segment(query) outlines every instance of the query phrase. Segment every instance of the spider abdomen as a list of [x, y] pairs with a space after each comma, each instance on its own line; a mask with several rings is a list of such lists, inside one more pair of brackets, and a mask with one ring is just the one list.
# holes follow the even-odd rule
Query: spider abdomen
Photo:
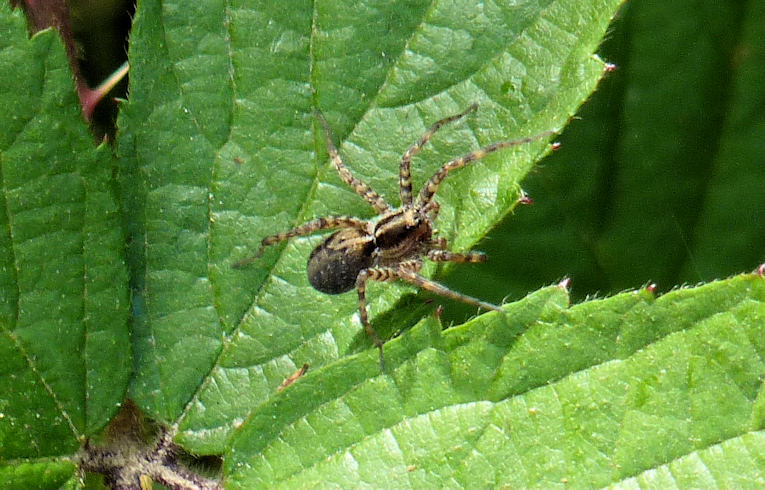
[[375, 246], [373, 237], [357, 229], [348, 228], [336, 232], [328, 237], [318, 246], [313, 250], [308, 260], [307, 273], [310, 284], [318, 291], [328, 294], [338, 294], [346, 292], [355, 287], [357, 277], [362, 270], [368, 268], [372, 265], [372, 257]]

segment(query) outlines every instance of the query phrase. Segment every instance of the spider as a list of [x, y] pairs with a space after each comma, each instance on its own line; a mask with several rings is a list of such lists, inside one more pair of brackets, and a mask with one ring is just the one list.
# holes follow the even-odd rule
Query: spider
[[322, 126], [329, 155], [342, 180], [375, 209], [379, 216], [375, 221], [340, 215], [318, 218], [284, 232], [263, 238], [255, 255], [232, 264], [236, 269], [259, 258], [266, 247], [294, 237], [310, 235], [325, 230], [338, 229], [312, 251], [307, 262], [307, 274], [309, 282], [316, 290], [328, 294], [340, 294], [356, 288], [360, 320], [366, 332], [378, 349], [381, 369], [384, 369], [383, 344], [369, 322], [366, 297], [366, 285], [368, 281], [388, 281], [399, 279], [436, 294], [485, 309], [503, 312], [500, 307], [451, 290], [418, 274], [423, 265], [423, 259], [439, 262], [477, 263], [485, 261], [486, 257], [482, 252], [472, 251], [461, 253], [448, 251], [446, 239], [434, 236], [434, 223], [440, 208], [434, 198], [442, 181], [449, 173], [500, 149], [531, 142], [552, 135], [552, 130], [530, 137], [494, 143], [447, 162], [428, 181], [414, 198], [410, 173], [411, 160], [441, 127], [458, 120], [477, 109], [477, 104], [473, 104], [464, 111], [437, 121], [403, 154], [400, 164], [399, 179], [400, 207], [393, 208], [367, 184], [354, 177], [342, 160], [333, 142], [330, 127], [322, 115], [316, 110], [316, 116]]

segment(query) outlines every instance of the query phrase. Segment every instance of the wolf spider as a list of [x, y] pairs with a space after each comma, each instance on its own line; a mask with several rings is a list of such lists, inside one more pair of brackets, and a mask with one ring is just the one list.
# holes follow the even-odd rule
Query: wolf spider
[[340, 294], [355, 288], [358, 294], [360, 320], [366, 332], [378, 348], [381, 368], [384, 370], [383, 343], [369, 323], [366, 302], [366, 281], [388, 281], [399, 279], [436, 294], [488, 310], [503, 311], [500, 307], [451, 290], [418, 274], [424, 258], [437, 262], [483, 262], [487, 257], [481, 252], [472, 251], [461, 253], [448, 251], [446, 238], [434, 237], [434, 223], [440, 208], [433, 198], [447, 174], [500, 149], [530, 142], [554, 134], [551, 130], [531, 137], [494, 143], [447, 162], [431, 177], [414, 199], [410, 174], [410, 161], [442, 126], [460, 119], [478, 108], [474, 103], [464, 111], [436, 122], [402, 155], [400, 166], [399, 189], [401, 205], [394, 209], [376, 192], [365, 183], [354, 177], [341, 159], [333, 143], [330, 127], [318, 110], [316, 116], [323, 128], [329, 155], [342, 180], [375, 209], [379, 216], [376, 221], [364, 220], [348, 216], [332, 216], [315, 219], [285, 232], [265, 237], [258, 250], [253, 256], [235, 263], [233, 267], [238, 268], [260, 257], [266, 247], [294, 237], [310, 235], [323, 230], [338, 229], [311, 252], [307, 265], [307, 273], [310, 284], [318, 291], [328, 294]]

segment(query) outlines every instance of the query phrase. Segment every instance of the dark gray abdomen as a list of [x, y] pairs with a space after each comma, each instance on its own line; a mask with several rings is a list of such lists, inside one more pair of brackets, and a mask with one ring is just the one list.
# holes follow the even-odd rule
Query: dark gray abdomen
[[338, 294], [346, 292], [354, 288], [358, 274], [364, 269], [370, 267], [372, 263], [372, 254], [375, 248], [372, 237], [354, 229], [343, 229], [332, 234], [313, 250], [308, 260], [307, 273], [310, 284], [318, 291], [328, 294]]

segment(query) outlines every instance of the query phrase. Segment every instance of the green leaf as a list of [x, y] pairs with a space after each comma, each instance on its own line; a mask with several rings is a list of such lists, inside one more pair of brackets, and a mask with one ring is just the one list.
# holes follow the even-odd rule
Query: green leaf
[[[560, 129], [592, 91], [606, 67], [593, 53], [620, 1], [601, 2], [552, 1], [515, 5], [402, 2], [386, 7], [356, 2], [291, 2], [289, 8], [269, 3], [225, 5], [222, 1], [195, 5], [141, 2], [131, 37], [131, 96], [120, 117], [121, 184], [131, 243], [128, 257], [135, 288], [134, 344], [138, 367], [130, 395], [150, 415], [162, 421], [180, 423], [180, 440], [195, 452], [220, 452], [233, 428], [231, 421], [241, 420], [271, 395], [282, 381], [306, 361], [314, 368], [371, 346], [356, 318], [356, 295], [325, 296], [310, 288], [305, 276], [305, 260], [320, 238], [295, 239], [270, 249], [248, 269], [233, 270], [231, 264], [254, 253], [262, 237], [328, 213], [372, 217], [371, 209], [339, 180], [326, 155], [313, 109], [321, 110], [333, 128], [335, 140], [352, 172], [397, 205], [398, 162], [403, 152], [434, 122], [478, 102], [478, 113], [441, 131], [414, 162], [413, 177], [417, 188], [445, 161], [485, 144]], [[515, 205], [522, 177], [549, 148], [541, 141], [494, 154], [449, 178], [440, 191], [439, 228], [454, 250], [466, 250]], [[407, 288], [395, 285], [370, 286], [370, 307], [376, 329], [386, 337], [408, 324], [385, 320], [385, 312], [396, 315], [396, 302]]]
[[637, 483], [652, 486], [671, 475], [680, 487], [703, 483], [763, 482], [765, 474], [761, 449], [765, 440], [762, 377], [765, 372], [765, 279], [753, 273], [691, 289], [674, 291], [655, 300], [648, 291], [630, 292], [569, 307], [567, 292], [561, 287], [546, 288], [508, 306], [504, 316], [493, 312], [440, 334], [440, 325], [428, 319], [386, 346], [391, 372], [380, 374], [373, 354], [365, 353], [313, 371], [261, 407], [239, 429], [225, 458], [227, 483], [231, 488], [341, 486], [410, 487], [546, 487], [563, 484], [592, 487], [614, 484], [632, 487]]
[[44, 31], [29, 39], [23, 14], [0, 4], [0, 96], [5, 105], [0, 114], [0, 241], [0, 434], [1, 486], [6, 487], [16, 478], [41, 478], [41, 482], [72, 474], [73, 464], [53, 459], [74, 454], [83, 438], [103, 428], [117, 410], [126, 392], [131, 363], [127, 325], [128, 313], [127, 273], [123, 257], [124, 235], [111, 180], [113, 162], [107, 146], [95, 148], [81, 113], [62, 43], [54, 31]]
[[695, 488], [711, 487], [726, 488], [743, 488], [762, 483], [765, 460], [761, 455], [765, 453], [765, 432], [759, 431], [742, 435], [711, 446], [701, 451], [695, 451], [668, 464], [647, 471], [637, 476], [615, 483], [614, 488], [634, 488], [645, 487], [660, 488], [664, 487]]
[[35, 488], [79, 488], [74, 485], [76, 467], [72, 462], [66, 461], [50, 461], [35, 462], [17, 461], [10, 464], [0, 465], [0, 484], [5, 488], [16, 488], [20, 489]]
[[[629, 2], [601, 48], [601, 56], [618, 65], [561, 136], [562, 149], [546, 159], [544, 168], [530, 175], [522, 184], [536, 204], [521, 208], [490, 233], [477, 247], [486, 252], [491, 261], [473, 267], [468, 275], [454, 268], [444, 282], [453, 288], [496, 302], [507, 295], [514, 299], [564, 276], [572, 278], [572, 294], [578, 301], [593, 293], [611, 294], [653, 281], [663, 292], [678, 284], [708, 281], [755, 268], [765, 259], [765, 164], [765, 91], [765, 40], [761, 27], [765, 22], [765, 5], [760, 1], [693, 4], [685, 2]], [[470, 311], [451, 303], [445, 310], [446, 320], [461, 322]]]
[[[736, 486], [763, 482], [763, 295], [762, 276], [744, 275], [655, 299], [645, 290], [572, 306], [562, 286], [541, 289], [523, 300], [444, 332], [421, 295], [397, 284], [370, 286], [372, 325], [385, 339], [405, 332], [385, 346], [388, 369], [381, 373], [372, 344], [358, 324], [356, 295], [324, 296], [308, 287], [304, 263], [319, 236], [273, 246], [247, 270], [233, 270], [231, 264], [253, 253], [263, 236], [322, 215], [344, 213], [369, 219], [374, 213], [340, 181], [329, 163], [314, 108], [326, 115], [348, 167], [396, 206], [399, 156], [433, 121], [479, 103], [478, 112], [440, 131], [413, 163], [416, 188], [444, 162], [488, 143], [562, 129], [607, 68], [594, 53], [619, 2], [540, 0], [523, 4], [318, 2], [289, 4], [141, 2], [131, 40], [131, 94], [120, 117], [118, 176], [134, 298], [131, 337], [137, 357], [130, 395], [192, 452], [225, 454], [226, 484], [245, 487], [326, 485], [423, 486], [639, 485]], [[752, 267], [762, 254], [762, 130], [763, 6], [752, 1], [734, 5], [704, 6], [632, 4], [604, 52], [621, 63], [602, 100], [590, 103], [560, 152], [528, 184], [551, 188], [559, 199], [538, 195], [534, 235], [494, 233], [489, 275], [469, 266], [448, 269], [469, 280], [457, 289], [492, 301], [572, 273], [577, 288], [615, 290], [652, 278], [666, 285]], [[28, 40], [20, 15], [0, 5], [0, 91], [7, 109], [0, 116], [0, 307], [0, 487], [79, 487], [77, 447], [110, 420], [124, 396], [130, 364], [123, 231], [110, 180], [114, 163], [105, 147], [94, 149], [82, 122], [60, 41], [49, 31]], [[516, 205], [520, 182], [549, 148], [540, 141], [492, 155], [451, 176], [439, 192], [439, 229], [454, 250], [468, 250]], [[306, 361], [312, 370], [281, 394], [277, 387]]]

